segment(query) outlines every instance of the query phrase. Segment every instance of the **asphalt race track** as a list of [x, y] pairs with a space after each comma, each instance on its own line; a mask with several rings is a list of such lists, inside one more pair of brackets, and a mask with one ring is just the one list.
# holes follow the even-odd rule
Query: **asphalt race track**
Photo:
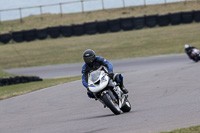
[[[182, 55], [172, 55], [151, 57], [130, 59], [116, 60], [111, 61], [114, 65], [115, 72], [123, 72], [126, 87], [129, 91], [129, 100], [132, 104], [132, 108], [131, 112], [119, 115], [115, 115], [108, 109], [103, 107], [101, 103], [87, 97], [85, 88], [82, 85], [81, 80], [55, 86], [44, 89], [27, 94], [0, 101], [0, 132], [3, 133], [99, 133], [103, 132], [108, 133], [116, 133], [120, 132], [127, 133], [153, 133], [198, 125], [200, 125], [200, 78], [199, 63], [192, 62], [186, 55], [180, 54]], [[44, 70], [50, 74], [41, 73], [38, 75], [44, 78], [61, 77], [65, 75], [59, 75], [60, 71], [55, 68], [60, 68], [63, 72], [64, 66], [69, 68], [62, 73], [66, 72], [66, 77], [69, 70], [70, 75], [80, 75], [81, 63], [66, 65], [49, 66]], [[45, 67], [36, 67], [34, 68], [25, 68], [26, 72], [30, 70], [31, 73], [37, 73], [36, 69], [39, 71]], [[6, 70], [15, 73], [19, 73], [19, 71], [23, 74], [23, 69], [13, 69], [11, 70]], [[54, 74], [50, 73], [51, 70]]]

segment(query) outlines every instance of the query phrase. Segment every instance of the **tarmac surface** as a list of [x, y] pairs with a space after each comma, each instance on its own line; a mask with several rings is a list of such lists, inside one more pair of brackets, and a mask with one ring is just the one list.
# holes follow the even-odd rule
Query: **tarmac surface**
[[[111, 63], [113, 63], [115, 72], [123, 72], [125, 85], [129, 92], [129, 100], [132, 106], [132, 110], [128, 113], [118, 115], [114, 115], [108, 108], [103, 108], [103, 105], [99, 102], [88, 98], [86, 94], [86, 90], [82, 85], [81, 80], [63, 84], [47, 88], [27, 94], [0, 101], [0, 132], [3, 133], [101, 133], [99, 132], [112, 133], [120, 132], [129, 133], [155, 133], [163, 131], [169, 131], [174, 129], [200, 125], [200, 85], [199, 87], [200, 77], [199, 64], [192, 61], [184, 54], [178, 55], [171, 55], [150, 57], [118, 60], [111, 60]], [[81, 69], [82, 63], [77, 63], [75, 64], [71, 64], [51, 66], [6, 70], [7, 72], [26, 74], [28, 73], [40, 76], [43, 78], [50, 78], [81, 75]]]

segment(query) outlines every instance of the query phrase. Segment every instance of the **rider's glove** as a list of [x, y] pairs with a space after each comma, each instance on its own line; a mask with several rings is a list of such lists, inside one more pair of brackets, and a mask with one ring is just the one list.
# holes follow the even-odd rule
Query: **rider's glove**
[[112, 80], [114, 76], [114, 73], [113, 72], [109, 72], [108, 75]]

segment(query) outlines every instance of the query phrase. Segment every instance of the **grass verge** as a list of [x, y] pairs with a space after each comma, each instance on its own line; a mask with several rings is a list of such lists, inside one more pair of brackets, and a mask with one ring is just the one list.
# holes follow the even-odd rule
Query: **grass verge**
[[69, 82], [81, 79], [80, 75], [75, 77], [60, 78], [54, 79], [45, 79], [42, 81], [28, 83], [22, 84], [12, 85], [8, 86], [0, 87], [0, 100], [6, 99], [11, 97], [20, 95], [34, 91], [56, 85]]
[[200, 48], [200, 23], [194, 23], [189, 24], [185, 24], [174, 26], [161, 27], [149, 28], [145, 28], [141, 30], [134, 30], [125, 32], [125, 31], [113, 33], [100, 34], [92, 35], [86, 35], [78, 37], [63, 38], [53, 39], [49, 39], [41, 41], [37, 40], [37, 41], [30, 42], [16, 43], [4, 45], [0, 45], [0, 69], [25, 67], [46, 65], [59, 64], [69, 63], [82, 62], [82, 54], [85, 50], [89, 48], [95, 50], [96, 54], [104, 57], [109, 60], [112, 59], [117, 59], [137, 57], [153, 56], [156, 55], [178, 53], [184, 53], [184, 44], [189, 43], [187, 44], [193, 45]]
[[200, 2], [196, 0], [192, 1], [182, 2], [163, 4], [154, 5], [142, 6], [138, 6], [128, 7], [124, 8], [110, 9], [80, 13], [64, 14], [63, 14], [62, 18], [60, 14], [43, 14], [42, 16], [38, 15], [34, 15], [24, 18], [22, 23], [20, 23], [20, 20], [6, 21], [0, 23], [0, 33], [5, 33], [11, 31], [17, 31], [36, 28], [37, 29], [44, 28], [50, 26], [67, 25], [84, 23], [85, 22], [97, 21], [109, 19], [122, 18], [136, 16], [134, 17], [140, 16], [156, 14], [165, 14], [169, 13], [185, 11], [200, 10]]
[[200, 133], [200, 126], [195, 126], [187, 128], [178, 129], [168, 132], [160, 132], [163, 133]]

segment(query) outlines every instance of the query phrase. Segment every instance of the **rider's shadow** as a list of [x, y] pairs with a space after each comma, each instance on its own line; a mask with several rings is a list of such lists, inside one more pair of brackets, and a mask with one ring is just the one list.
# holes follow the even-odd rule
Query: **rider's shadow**
[[131, 113], [135, 113], [137, 111], [131, 111], [127, 113], [123, 113], [119, 115], [112, 114], [108, 114], [104, 115], [94, 116], [82, 118], [73, 119], [70, 121], [76, 121], [83, 120], [96, 119], [100, 118], [113, 117], [124, 115], [127, 115]]

